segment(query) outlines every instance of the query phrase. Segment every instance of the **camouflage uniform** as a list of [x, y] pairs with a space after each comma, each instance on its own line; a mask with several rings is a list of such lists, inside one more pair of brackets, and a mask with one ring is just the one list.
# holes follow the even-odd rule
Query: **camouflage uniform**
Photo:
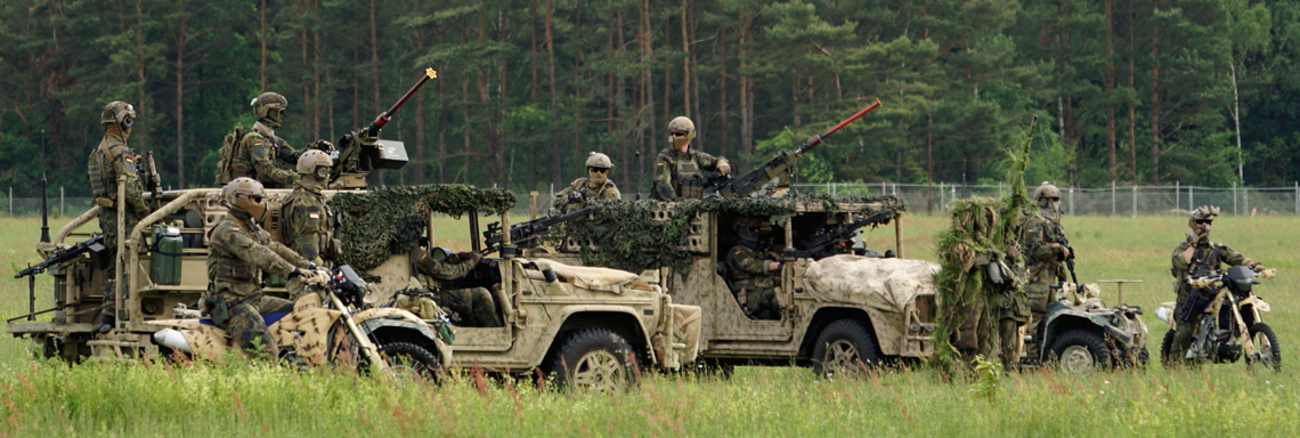
[[[137, 168], [140, 158], [126, 143], [126, 138], [120, 128], [107, 132], [99, 144], [91, 153], [88, 160], [88, 176], [91, 186], [95, 204], [101, 207], [98, 217], [101, 230], [104, 236], [104, 244], [115, 257], [118, 246], [118, 208], [124, 205], [126, 209], [123, 213], [125, 221], [123, 229], [128, 233], [135, 228], [140, 219], [148, 215], [150, 210], [143, 197], [143, 186]], [[114, 281], [116, 270], [115, 264], [110, 264], [106, 274], [106, 281], [103, 290], [104, 304], [103, 315], [113, 315], [115, 310], [116, 289]], [[125, 175], [125, 199], [117, 200], [118, 176]], [[128, 283], [127, 277], [128, 273], [123, 272], [123, 282]]]
[[683, 193], [682, 182], [686, 179], [703, 176], [703, 172], [717, 171], [720, 160], [712, 155], [693, 149], [689, 149], [685, 152], [670, 148], [666, 148], [658, 154], [651, 194], [652, 199], [662, 201], [675, 201], [679, 198], [696, 199], [701, 197], [703, 193], [695, 193], [689, 188]]
[[487, 289], [480, 287], [465, 289], [439, 290], [436, 284], [436, 280], [456, 280], [464, 277], [474, 268], [474, 264], [468, 260], [462, 260], [456, 263], [432, 260], [428, 251], [421, 250], [417, 247], [412, 253], [413, 260], [419, 272], [435, 281], [426, 281], [429, 289], [437, 291], [436, 303], [459, 319], [458, 325], [469, 327], [501, 327], [502, 322], [491, 294]]
[[1042, 215], [1036, 215], [1028, 221], [1024, 227], [1022, 236], [1023, 254], [1028, 265], [1028, 283], [1026, 287], [1031, 311], [1033, 315], [1033, 321], [1041, 321], [1045, 314], [1047, 305], [1051, 298], [1051, 286], [1065, 282], [1067, 273], [1064, 263], [1068, 255], [1067, 248], [1054, 241], [1061, 237], [1064, 232], [1058, 221]]
[[[589, 182], [591, 178], [578, 178], [556, 195], [555, 207], [564, 213], [568, 213], [577, 209], [583, 201], [594, 200], [616, 200], [621, 199], [621, 194], [613, 181], [606, 180], [604, 184], [596, 188], [592, 188]], [[581, 193], [581, 200], [570, 199], [573, 193]]]
[[[1190, 293], [1201, 293], [1193, 289], [1187, 281], [1188, 276], [1201, 265], [1211, 270], [1219, 269], [1223, 264], [1231, 266], [1254, 265], [1249, 258], [1225, 245], [1210, 241], [1208, 235], [1198, 238], [1193, 234], [1176, 246], [1172, 254], [1172, 262], [1171, 273], [1175, 279], [1175, 289], [1177, 296], [1174, 312], [1176, 316]], [[1194, 318], [1190, 321], [1177, 321], [1169, 358], [1181, 360], [1190, 344], [1193, 333], [1199, 319]], [[1190, 247], [1195, 247], [1191, 261], [1185, 260], [1182, 253]]]
[[[330, 246], [330, 216], [319, 189], [309, 187], [297, 181], [295, 189], [285, 201], [281, 209], [284, 219], [281, 232], [283, 241], [292, 250], [304, 258], [315, 262], [319, 265], [323, 265], [323, 261], [329, 257]], [[306, 288], [300, 279], [288, 280], [287, 286], [291, 299], [296, 299]], [[310, 174], [302, 178], [311, 178]]]
[[[210, 251], [207, 261], [209, 284], [204, 303], [209, 298], [219, 298], [225, 301], [229, 314], [229, 321], [215, 321], [228, 331], [233, 342], [242, 349], [249, 350], [255, 348], [254, 339], [262, 338], [261, 347], [267, 358], [274, 360], [278, 355], [278, 348], [262, 319], [262, 315], [291, 310], [294, 304], [287, 300], [263, 295], [261, 288], [261, 272], [288, 278], [296, 267], [307, 267], [309, 262], [288, 248], [272, 240], [270, 234], [256, 225], [247, 213], [233, 209], [209, 233]], [[204, 305], [204, 313], [209, 315], [212, 309]]]
[[259, 121], [237, 142], [238, 146], [230, 162], [231, 178], [246, 177], [256, 179], [269, 188], [290, 187], [299, 177], [292, 171], [280, 168], [273, 162], [277, 160], [294, 165], [301, 151], [295, 150], [286, 142], [275, 135], [273, 130]]
[[750, 316], [760, 319], [779, 319], [780, 315], [775, 293], [776, 279], [767, 269], [768, 260], [759, 252], [743, 244], [738, 244], [729, 251], [725, 261], [732, 294], [738, 296], [742, 291], [746, 292], [746, 299], [745, 306]]

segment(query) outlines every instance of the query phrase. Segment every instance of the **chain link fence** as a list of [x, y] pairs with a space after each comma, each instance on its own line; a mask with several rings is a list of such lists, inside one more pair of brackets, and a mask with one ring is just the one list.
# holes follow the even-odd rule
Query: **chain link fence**
[[[1062, 188], [1062, 211], [1069, 215], [1114, 216], [1143, 216], [1180, 214], [1198, 205], [1218, 205], [1226, 215], [1300, 215], [1300, 186], [1262, 188], [1181, 186], [1116, 186], [1100, 188]], [[1001, 185], [965, 185], [940, 183], [934, 185], [882, 183], [869, 184], [853, 183], [828, 183], [824, 184], [795, 184], [794, 188], [801, 193], [827, 193], [837, 195], [895, 195], [905, 200], [912, 214], [945, 214], [952, 200], [976, 197], [993, 197], [1005, 195], [1009, 187]], [[93, 199], [85, 188], [61, 188], [50, 187], [48, 201], [51, 215], [57, 217], [79, 214], [93, 206]], [[2, 205], [9, 217], [39, 217], [41, 210], [40, 190], [17, 190], [9, 188], [0, 195]], [[532, 211], [530, 193], [518, 193], [514, 214], [526, 216]], [[553, 193], [539, 192], [536, 199], [536, 211], [543, 215], [554, 205]], [[623, 200], [635, 200], [635, 194], [623, 193]]]

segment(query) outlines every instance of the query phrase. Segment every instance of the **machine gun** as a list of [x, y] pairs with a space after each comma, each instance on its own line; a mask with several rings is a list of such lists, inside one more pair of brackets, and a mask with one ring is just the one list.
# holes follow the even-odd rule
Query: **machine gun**
[[848, 248], [853, 235], [858, 229], [868, 225], [873, 226], [886, 223], [894, 218], [895, 210], [887, 209], [874, 214], [862, 220], [842, 225], [827, 231], [817, 236], [808, 244], [807, 248], [801, 251], [793, 251], [787, 254], [787, 258], [810, 258], [818, 260], [838, 254], [844, 253], [843, 249]]
[[727, 198], [745, 197], [753, 194], [773, 180], [779, 180], [780, 185], [787, 186], [803, 154], [820, 144], [825, 139], [845, 126], [881, 105], [880, 100], [876, 102], [821, 134], [808, 139], [792, 151], [784, 151], [767, 162], [744, 175], [716, 188], [711, 189], [706, 187], [704, 191], [704, 199], [719, 196]]
[[[549, 228], [559, 224], [585, 215], [600, 208], [596, 206], [589, 207], [556, 217], [544, 217], [513, 225], [510, 229], [510, 243], [519, 249], [536, 247], [541, 234], [545, 233]], [[488, 224], [487, 230], [483, 232], [486, 243], [486, 247], [482, 253], [486, 254], [500, 250], [502, 246], [502, 230], [499, 221]]]
[[107, 249], [103, 244], [104, 236], [101, 234], [68, 248], [61, 253], [54, 255], [35, 265], [30, 266], [14, 275], [15, 279], [27, 276], [32, 276], [43, 273], [51, 266], [55, 266], [74, 259], [87, 252], [93, 252], [98, 253]]
[[389, 142], [378, 139], [380, 130], [390, 121], [392, 117], [404, 104], [416, 92], [430, 79], [437, 78], [437, 72], [428, 67], [417, 83], [388, 110], [380, 114], [369, 126], [344, 134], [335, 145], [340, 154], [330, 174], [330, 188], [354, 188], [365, 187], [364, 175], [375, 169], [401, 169], [408, 160], [404, 146], [399, 142]]

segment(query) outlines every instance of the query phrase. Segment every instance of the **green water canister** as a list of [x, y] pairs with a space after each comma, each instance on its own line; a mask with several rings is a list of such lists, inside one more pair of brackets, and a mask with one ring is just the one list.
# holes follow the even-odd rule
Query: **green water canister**
[[177, 285], [181, 283], [183, 242], [179, 228], [172, 226], [160, 224], [152, 226], [153, 244], [150, 248], [150, 259], [151, 263], [150, 274], [151, 279], [155, 284], [164, 285]]

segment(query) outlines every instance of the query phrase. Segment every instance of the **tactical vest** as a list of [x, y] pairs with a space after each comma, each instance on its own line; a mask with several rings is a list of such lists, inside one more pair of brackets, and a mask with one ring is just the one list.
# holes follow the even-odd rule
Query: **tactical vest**
[[217, 164], [216, 181], [217, 185], [223, 186], [235, 178], [242, 176], [249, 176], [250, 169], [242, 169], [233, 167], [233, 163], [234, 159], [244, 152], [241, 147], [242, 139], [253, 130], [245, 130], [240, 126], [236, 126], [234, 131], [226, 135], [223, 139], [223, 144], [219, 151], [219, 160]]
[[676, 176], [680, 182], [678, 186], [678, 196], [685, 199], [701, 199], [703, 196], [703, 188], [705, 181], [703, 177], [703, 173], [700, 168], [694, 157], [688, 154], [684, 159], [676, 161]]
[[[221, 290], [219, 283], [240, 284], [250, 284], [257, 285], [261, 283], [260, 272], [256, 267], [241, 260], [233, 254], [222, 248], [214, 246], [210, 249], [207, 263], [209, 283], [217, 287], [216, 292]], [[247, 231], [259, 244], [264, 244], [257, 232], [255, 227]], [[242, 227], [249, 226], [229, 218], [223, 218], [222, 221], [230, 221]], [[224, 223], [218, 223], [218, 226], [212, 229], [211, 233], [223, 228]], [[226, 226], [227, 232], [244, 232], [230, 229]], [[212, 236], [208, 235], [210, 241]]]
[[278, 230], [271, 230], [273, 237], [278, 231], [281, 243], [290, 247], [297, 251], [296, 243], [291, 240], [287, 234], [290, 227], [288, 223], [291, 206], [301, 198], [311, 197], [316, 203], [321, 205], [321, 209], [317, 224], [317, 249], [323, 253], [328, 247], [332, 234], [332, 224], [330, 211], [324, 205], [323, 199], [305, 189], [300, 190], [296, 189], [278, 206], [279, 225]]
[[106, 138], [92, 152], [88, 161], [88, 179], [90, 180], [92, 195], [96, 199], [95, 203], [104, 208], [112, 208], [115, 204], [117, 195], [116, 190], [116, 172], [113, 166], [113, 160], [109, 152], [114, 147], [125, 144], [113, 138]]

